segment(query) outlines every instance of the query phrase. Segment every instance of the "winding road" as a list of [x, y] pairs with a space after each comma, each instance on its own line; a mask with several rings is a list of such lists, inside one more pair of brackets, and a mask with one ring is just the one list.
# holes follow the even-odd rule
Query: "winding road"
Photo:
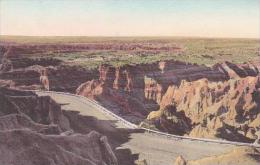
[[[142, 133], [133, 131], [130, 135], [129, 140], [120, 146], [116, 148], [116, 150], [125, 149], [129, 149], [132, 154], [139, 154], [139, 160], [145, 159], [149, 165], [172, 165], [177, 156], [181, 155], [188, 160], [198, 159], [204, 157], [208, 156], [217, 155], [223, 153], [229, 152], [236, 144], [231, 142], [229, 143], [225, 143], [214, 141], [195, 139], [197, 138], [178, 138], [178, 136], [169, 136], [163, 134], [159, 134], [155, 132], [143, 131]], [[57, 102], [62, 105], [62, 110], [77, 111], [83, 116], [91, 116], [103, 121], [109, 121], [110, 125], [104, 125], [104, 127], [108, 129], [112, 128], [117, 129], [123, 128], [124, 129], [131, 129], [135, 130], [136, 126], [128, 122], [123, 119], [121, 120], [119, 116], [114, 115], [109, 111], [102, 107], [96, 102], [88, 99], [81, 96], [65, 93], [57, 92], [35, 91], [39, 95], [47, 95], [53, 98]]]

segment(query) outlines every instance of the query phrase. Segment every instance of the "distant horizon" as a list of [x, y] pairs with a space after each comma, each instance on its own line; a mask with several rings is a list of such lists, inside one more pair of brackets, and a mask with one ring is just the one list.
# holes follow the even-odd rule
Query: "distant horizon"
[[[252, 37], [253, 38], [247, 37], [249, 38], [241, 37], [217, 37], [199, 36], [100, 36], [96, 35], [90, 36], [91, 35], [87, 36], [75, 35], [76, 36], [65, 35], [61, 36], [63, 35], [58, 36], [52, 35], [36, 35], [38, 36], [32, 35], [12, 35], [0, 34], [0, 36], [9, 37], [51, 37], [81, 37], [98, 38], [143, 38], [141, 37], [146, 38], [196, 38], [215, 39], [213, 38], [220, 39], [253, 39], [260, 40], [260, 38], [256, 38]], [[1, 37], [0, 39], [1, 41]]]
[[127, 0], [123, 1], [111, 0], [102, 0], [96, 1], [88, 0], [84, 1], [76, 0], [4, 0], [0, 0], [0, 35], [13, 36], [84, 36], [96, 37], [98, 36], [105, 37], [163, 37], [188, 37], [211, 38], [248, 38], [256, 39], [260, 38], [260, 0], [220, 0], [216, 1], [208, 0], [196, 0], [198, 1], [188, 0], [181, 1], [175, 0], [166, 0], [162, 1], [150, 0]]
[[148, 38], [146, 39], [153, 38], [167, 38], [186, 39], [184, 38], [191, 39], [232, 39], [236, 40], [237, 39], [254, 40], [259, 40], [260, 42], [260, 38], [256, 38], [234, 37], [218, 37], [196, 36], [34, 36], [16, 35], [0, 35], [0, 40], [5, 40], [1, 38], [2, 36], [5, 37], [19, 37], [38, 38], [56, 38], [54, 37], [60, 38], [64, 37], [65, 38], [71, 38], [75, 37], [75, 38], [79, 37], [94, 38], [128, 38]]

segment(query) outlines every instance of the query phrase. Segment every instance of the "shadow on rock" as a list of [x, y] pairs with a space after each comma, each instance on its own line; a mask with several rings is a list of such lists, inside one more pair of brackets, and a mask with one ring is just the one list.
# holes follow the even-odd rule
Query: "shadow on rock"
[[94, 130], [106, 136], [116, 155], [119, 164], [129, 165], [133, 165], [136, 159], [137, 160], [139, 156], [138, 154], [132, 154], [130, 150], [128, 149], [117, 149], [117, 147], [119, 147], [130, 140], [130, 134], [134, 132], [139, 132], [141, 131], [122, 128], [116, 128], [116, 121], [112, 120], [100, 120], [95, 117], [91, 116], [84, 116], [79, 113], [80, 112], [74, 111], [63, 111], [64, 115], [69, 119], [71, 129], [74, 130], [75, 133], [79, 133], [86, 134]]

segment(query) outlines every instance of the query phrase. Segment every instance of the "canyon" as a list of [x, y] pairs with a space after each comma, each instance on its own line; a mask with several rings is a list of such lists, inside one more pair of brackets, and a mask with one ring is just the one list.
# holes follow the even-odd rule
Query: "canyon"
[[21, 89], [62, 91], [74, 93], [96, 100], [104, 106], [120, 116], [133, 123], [169, 133], [186, 136], [209, 138], [219, 138], [233, 141], [252, 142], [257, 139], [256, 133], [258, 132], [260, 119], [259, 106], [260, 85], [259, 80], [260, 63], [258, 61], [239, 64], [235, 64], [228, 61], [209, 66], [195, 64], [172, 60], [162, 61], [146, 64], [127, 65], [116, 67], [106, 64], [102, 64], [96, 69], [90, 70], [76, 66], [63, 65], [62, 61], [51, 58], [45, 58], [33, 59], [24, 57], [19, 58], [17, 53], [19, 49], [11, 49], [6, 50], [2, 58], [0, 81], [1, 86], [17, 89]]
[[[108, 51], [127, 51], [156, 53], [163, 51], [182, 53], [182, 49], [176, 45], [169, 47], [155, 44], [121, 43], [113, 44], [109, 43], [79, 44], [62, 44], [58, 45], [46, 44], [29, 44], [9, 46], [1, 45], [0, 84], [1, 110], [0, 115], [1, 151], [7, 150], [5, 158], [1, 160], [3, 164], [8, 164], [12, 160], [18, 160], [13, 164], [19, 164], [20, 160], [27, 164], [33, 164], [38, 161], [48, 164], [54, 161], [75, 163], [82, 162], [89, 164], [130, 164], [134, 162], [125, 158], [130, 155], [116, 151], [116, 147], [120, 146], [122, 141], [126, 141], [125, 136], [129, 136], [129, 130], [107, 130], [98, 125], [98, 121], [78, 120], [80, 115], [72, 111], [66, 112], [61, 108], [62, 104], [57, 102], [48, 96], [40, 96], [26, 90], [61, 91], [83, 96], [96, 101], [102, 106], [126, 120], [139, 126], [171, 134], [191, 137], [224, 140], [239, 142], [259, 144], [260, 130], [260, 60], [238, 63], [227, 61], [219, 62], [213, 65], [203, 65], [171, 59], [153, 61], [149, 63], [127, 64], [116, 66], [105, 62], [96, 68], [87, 68], [80, 65], [71, 65], [58, 58], [50, 57], [31, 57], [32, 54], [42, 54], [46, 52], [65, 53], [71, 53], [97, 50]], [[175, 161], [188, 164], [198, 164], [212, 160], [223, 159], [223, 155], [187, 161], [181, 156]], [[242, 148], [226, 154], [228, 158], [227, 164], [236, 151], [243, 156], [252, 154], [259, 157], [259, 151], [246, 148]], [[60, 159], [56, 161], [48, 150], [58, 153]], [[26, 148], [26, 155], [19, 155], [19, 148]], [[17, 144], [17, 148], [7, 148], [13, 143]], [[28, 156], [33, 152], [37, 153], [33, 159]], [[83, 129], [83, 122], [90, 122], [90, 126], [85, 124]], [[35, 146], [25, 145], [34, 142]], [[9, 136], [16, 137], [8, 140]], [[31, 138], [31, 142], [25, 141]], [[244, 159], [249, 161], [248, 156]], [[53, 144], [50, 146], [43, 144]], [[44, 158], [39, 156], [44, 154]], [[90, 150], [94, 147], [95, 151]], [[69, 142], [71, 146], [66, 145]]]
[[254, 64], [250, 63], [238, 65], [227, 62], [221, 64], [217, 64], [211, 67], [201, 66], [174, 61], [165, 61], [156, 63], [143, 65], [127, 66], [117, 68], [106, 65], [99, 66], [99, 79], [89, 81], [79, 86], [76, 93], [99, 101], [106, 107], [113, 109], [113, 111], [128, 120], [134, 123], [155, 128], [170, 133], [187, 136], [209, 138], [219, 138], [234, 141], [252, 142], [258, 138], [255, 134], [259, 128], [259, 91], [259, 64]]

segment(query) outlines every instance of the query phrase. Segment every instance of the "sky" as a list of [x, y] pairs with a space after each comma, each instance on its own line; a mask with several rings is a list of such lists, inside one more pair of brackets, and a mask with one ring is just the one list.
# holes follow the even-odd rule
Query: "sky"
[[206, 37], [221, 37], [244, 38], [260, 38], [260, 0], [0, 0], [0, 35], [7, 35], [45, 36], [183, 36]]

